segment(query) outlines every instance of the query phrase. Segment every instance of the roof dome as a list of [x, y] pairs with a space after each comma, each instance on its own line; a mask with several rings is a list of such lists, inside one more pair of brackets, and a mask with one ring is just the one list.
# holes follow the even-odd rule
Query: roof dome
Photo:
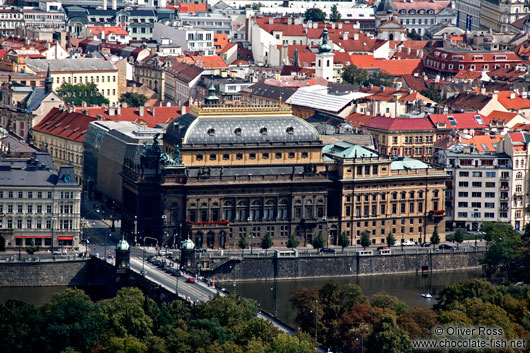
[[328, 43], [328, 29], [326, 28], [324, 28], [322, 36], [322, 43], [318, 48], [318, 52], [321, 53], [327, 53], [331, 52], [331, 47]]
[[123, 238], [118, 242], [116, 249], [122, 251], [128, 251], [129, 249], [129, 245], [127, 241]]
[[195, 245], [192, 240], [188, 238], [183, 242], [182, 247], [183, 250], [193, 250], [195, 247]]

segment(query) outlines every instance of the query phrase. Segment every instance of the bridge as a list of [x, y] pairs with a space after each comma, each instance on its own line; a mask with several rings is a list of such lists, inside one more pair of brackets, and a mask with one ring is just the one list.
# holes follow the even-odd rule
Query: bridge
[[[199, 303], [207, 301], [216, 295], [225, 296], [226, 292], [199, 280], [194, 283], [187, 283], [189, 276], [183, 275], [175, 277], [170, 274], [163, 271], [159, 268], [147, 261], [143, 262], [142, 256], [131, 256], [130, 261], [130, 267], [132, 271], [141, 274], [143, 268], [145, 278], [159, 285], [168, 291], [177, 295], [182, 299], [194, 303]], [[295, 329], [267, 312], [260, 310], [256, 317], [266, 320], [280, 330], [290, 335], [295, 334]]]

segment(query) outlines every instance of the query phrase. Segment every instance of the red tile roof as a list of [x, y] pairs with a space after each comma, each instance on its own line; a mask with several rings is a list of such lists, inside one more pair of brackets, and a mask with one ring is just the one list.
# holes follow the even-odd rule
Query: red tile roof
[[110, 116], [108, 108], [104, 107], [76, 107], [75, 112], [81, 112], [86, 111], [86, 114], [93, 117], [101, 116], [103, 120], [122, 121], [130, 121], [138, 124], [145, 125], [152, 128], [159, 124], [163, 124], [168, 123], [180, 115], [181, 107], [173, 106], [169, 107], [165, 106], [156, 106], [152, 107], [144, 107], [144, 116], [140, 117], [140, 108], [129, 107], [127, 108], [121, 108], [120, 116], [116, 115]]
[[[457, 129], [484, 129], [489, 127], [490, 119], [483, 115], [476, 113], [458, 113], [454, 114], [429, 114], [428, 117], [432, 123], [436, 125], [440, 128]], [[449, 117], [452, 116], [454, 121], [456, 125], [451, 124]], [[474, 116], [479, 116], [483, 123], [481, 124]]]
[[116, 35], [128, 35], [127, 31], [121, 27], [117, 26], [108, 27], [102, 26], [87, 26], [87, 29], [90, 30], [93, 35], [98, 35], [102, 33], [102, 31], [106, 35], [108, 35], [112, 33]]
[[404, 130], [402, 131], [417, 130], [434, 130], [434, 126], [431, 121], [425, 118], [393, 118], [389, 117], [377, 116], [367, 122], [362, 124], [363, 127], [391, 131], [397, 131]]
[[392, 76], [396, 76], [411, 75], [421, 69], [421, 65], [420, 67], [421, 59], [415, 59], [393, 60], [376, 59], [371, 55], [357, 55], [353, 54], [351, 56], [353, 64], [360, 68], [368, 69], [371, 68], [379, 68], [381, 72], [384, 72]]
[[511, 91], [500, 91], [498, 94], [498, 99], [499, 103], [503, 105], [506, 109], [511, 110], [515, 110], [527, 108], [530, 108], [530, 99], [526, 98], [523, 98], [519, 95]]
[[66, 110], [61, 110], [58, 108], [53, 108], [42, 120], [39, 124], [32, 128], [33, 130], [76, 142], [83, 142], [87, 128], [90, 122], [97, 120], [96, 118], [76, 112], [69, 112]]
[[495, 152], [497, 144], [505, 137], [502, 135], [475, 135], [470, 139], [466, 139], [460, 138], [460, 142], [470, 145], [474, 145], [478, 152]]
[[181, 4], [178, 8], [178, 12], [181, 13], [187, 13], [206, 12], [207, 10], [207, 5], [208, 4], [205, 3], [201, 4]]
[[195, 63], [195, 65], [199, 66], [205, 69], [224, 69], [228, 68], [228, 66], [224, 60], [219, 56], [194, 56], [192, 57]]
[[516, 112], [507, 112], [495, 110], [488, 115], [488, 119], [490, 119], [490, 121], [497, 121], [508, 122], [510, 121], [520, 113]]
[[363, 114], [361, 113], [352, 113], [345, 118], [352, 127], [360, 128], [362, 125], [368, 122], [372, 119], [376, 117], [375, 116]]
[[420, 92], [428, 89], [427, 84], [426, 86], [425, 79], [421, 76], [416, 77], [413, 75], [403, 75], [403, 79], [408, 87], [409, 88], [416, 91]]

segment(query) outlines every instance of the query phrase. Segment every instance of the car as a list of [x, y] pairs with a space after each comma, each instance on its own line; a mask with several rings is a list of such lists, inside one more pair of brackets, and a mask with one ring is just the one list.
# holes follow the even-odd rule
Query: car
[[390, 248], [386, 246], [379, 246], [378, 248], [377, 246], [377, 251], [386, 250], [387, 250]]
[[406, 246], [414, 246], [417, 244], [413, 241], [409, 240], [410, 241], [407, 241], [403, 244]]
[[52, 253], [52, 254], [57, 255], [63, 255], [67, 254], [67, 253], [66, 249], [57, 249], [59, 250], [54, 250]]
[[422, 244], [421, 247], [431, 247], [432, 243], [431, 245], [431, 242], [426, 242]]
[[439, 244], [439, 249], [445, 249], [452, 250], [453, 248], [454, 247], [448, 244], [441, 244], [440, 246]]
[[396, 241], [393, 246], [396, 247], [398, 247], [402, 245], [400, 242]]
[[207, 249], [203, 247], [199, 247], [201, 248], [196, 248], [195, 251], [198, 252], [203, 253], [207, 251]]
[[196, 279], [192, 277], [188, 277], [186, 280], [187, 283], [196, 283]]
[[322, 248], [318, 251], [321, 253], [335, 253], [335, 250], [331, 248]]

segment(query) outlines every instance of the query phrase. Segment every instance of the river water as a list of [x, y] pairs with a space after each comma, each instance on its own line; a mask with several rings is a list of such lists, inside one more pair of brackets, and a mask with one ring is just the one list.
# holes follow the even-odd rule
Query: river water
[[[480, 277], [481, 269], [471, 270], [435, 272], [425, 276], [418, 274], [402, 274], [349, 277], [342, 277], [334, 279], [341, 284], [354, 283], [361, 287], [365, 295], [370, 296], [376, 293], [384, 291], [395, 296], [412, 307], [430, 307], [435, 303], [435, 299], [424, 299], [420, 294], [429, 292], [434, 298], [446, 285]], [[281, 319], [294, 326], [296, 313], [289, 300], [292, 294], [297, 288], [322, 286], [331, 279], [309, 279], [305, 280], [266, 281], [236, 282], [236, 290], [242, 297], [255, 299], [260, 304], [261, 308], [273, 314], [276, 312]], [[10, 299], [18, 299], [37, 306], [41, 306], [50, 301], [55, 293], [59, 293], [65, 290], [66, 286], [58, 286], [54, 287], [0, 287], [0, 304]], [[100, 291], [89, 291], [90, 296], [95, 300], [102, 299]], [[232, 293], [233, 283], [221, 283], [228, 290]]]
[[[413, 274], [402, 274], [349, 277], [342, 277], [334, 279], [340, 284], [354, 283], [360, 286], [366, 296], [370, 296], [376, 293], [384, 291], [395, 296], [412, 307], [430, 307], [435, 303], [435, 299], [424, 299], [420, 294], [429, 292], [434, 298], [446, 285], [480, 277], [481, 269], [471, 270], [435, 272], [429, 275]], [[297, 288], [322, 286], [331, 279], [308, 279], [304, 280], [289, 280], [276, 282], [276, 294], [274, 281], [236, 282], [236, 292], [245, 298], [251, 298], [256, 300], [264, 310], [272, 314], [277, 313], [280, 319], [296, 327], [295, 320], [296, 313], [289, 300], [292, 294]], [[233, 282], [220, 284], [228, 290], [233, 292]]]

